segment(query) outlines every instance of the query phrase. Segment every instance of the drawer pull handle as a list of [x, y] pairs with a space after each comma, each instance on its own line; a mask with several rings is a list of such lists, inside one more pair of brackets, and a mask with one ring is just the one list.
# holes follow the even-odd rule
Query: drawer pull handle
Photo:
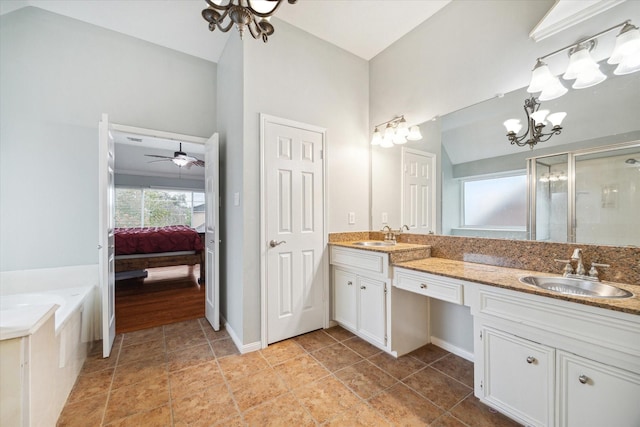
[[536, 362], [536, 361], [535, 357], [532, 356], [528, 356], [526, 359], [526, 360], [528, 364], [532, 364], [532, 363]]
[[426, 289], [427, 287], [427, 285], [423, 283], [421, 285], [420, 283], [420, 288], [422, 289]]
[[586, 375], [580, 375], [578, 378], [579, 382], [582, 384], [587, 384], [587, 383], [589, 379]]
[[351, 286], [353, 284], [352, 281], [348, 281], [347, 284], [349, 286]]
[[361, 286], [360, 289], [365, 290], [366, 288], [366, 286]]

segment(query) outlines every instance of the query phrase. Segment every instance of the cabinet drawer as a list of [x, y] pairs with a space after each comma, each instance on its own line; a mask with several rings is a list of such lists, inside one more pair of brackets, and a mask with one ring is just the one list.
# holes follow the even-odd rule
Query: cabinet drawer
[[387, 254], [364, 250], [344, 248], [335, 246], [331, 247], [330, 258], [330, 263], [333, 265], [361, 270], [386, 275], [388, 270], [388, 258]]
[[457, 304], [463, 304], [463, 294], [464, 288], [463, 284], [455, 280], [440, 276], [401, 268], [394, 268], [394, 286], [401, 289], [438, 299]]

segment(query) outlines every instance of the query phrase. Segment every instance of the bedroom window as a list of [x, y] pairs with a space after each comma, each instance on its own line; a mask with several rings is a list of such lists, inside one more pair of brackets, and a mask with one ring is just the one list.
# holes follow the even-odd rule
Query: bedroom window
[[496, 176], [468, 179], [462, 180], [462, 226], [468, 228], [491, 229], [526, 229], [526, 211], [527, 183], [525, 174]]
[[115, 190], [116, 201], [115, 206], [115, 227], [155, 227], [173, 225], [186, 225], [204, 232], [205, 214], [204, 192], [157, 189], [123, 188], [118, 186]]

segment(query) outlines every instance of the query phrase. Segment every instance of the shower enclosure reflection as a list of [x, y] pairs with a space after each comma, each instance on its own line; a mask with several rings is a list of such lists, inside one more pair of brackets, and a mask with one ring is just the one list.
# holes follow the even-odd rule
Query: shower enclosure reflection
[[640, 155], [640, 142], [631, 143], [529, 159], [528, 164], [530, 207], [528, 221], [531, 239], [542, 241], [573, 242], [618, 245], [638, 245], [640, 238], [637, 215], [640, 210], [640, 164], [637, 160]]

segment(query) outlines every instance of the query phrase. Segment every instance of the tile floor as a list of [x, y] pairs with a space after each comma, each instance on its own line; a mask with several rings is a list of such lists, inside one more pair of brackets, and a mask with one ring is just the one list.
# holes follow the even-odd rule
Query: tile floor
[[118, 335], [110, 358], [102, 359], [97, 345], [89, 356], [58, 421], [58, 426], [189, 426], [386, 426], [390, 425], [455, 427], [470, 426], [518, 426], [514, 422], [483, 405], [472, 395], [473, 367], [471, 363], [433, 345], [428, 345], [398, 359], [391, 357], [340, 327], [317, 331], [274, 344], [261, 351], [240, 355], [225, 330], [215, 332], [204, 318]]

